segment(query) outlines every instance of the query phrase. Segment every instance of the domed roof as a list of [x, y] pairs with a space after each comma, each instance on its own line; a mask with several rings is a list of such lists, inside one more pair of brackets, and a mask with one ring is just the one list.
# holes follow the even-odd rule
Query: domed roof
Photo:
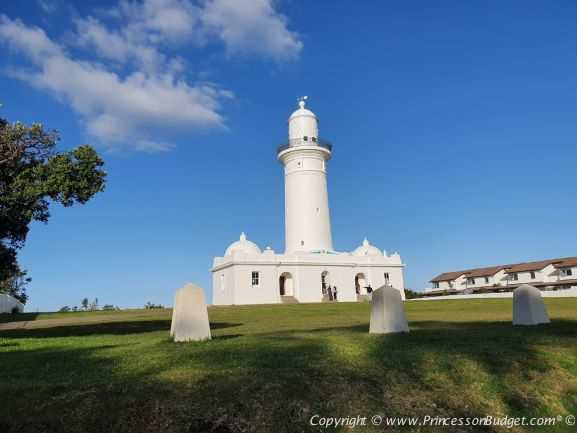
[[236, 253], [251, 254], [261, 254], [260, 248], [254, 243], [246, 239], [246, 235], [242, 232], [238, 241], [233, 242], [225, 251], [225, 256], [229, 256]]
[[289, 118], [289, 121], [296, 117], [306, 116], [315, 118], [316, 120], [316, 115], [311, 111], [306, 108], [305, 107], [305, 99], [301, 99], [300, 101], [299, 99], [299, 108], [293, 112]]
[[355, 256], [383, 256], [383, 253], [376, 247], [372, 245], [370, 245], [369, 241], [365, 238], [361, 246], [358, 247], [351, 253]]

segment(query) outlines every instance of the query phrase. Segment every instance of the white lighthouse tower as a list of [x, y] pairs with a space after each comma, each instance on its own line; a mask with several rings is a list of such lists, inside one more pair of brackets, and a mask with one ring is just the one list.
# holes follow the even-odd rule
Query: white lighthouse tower
[[[288, 141], [277, 149], [277, 158], [284, 168], [285, 192], [285, 252], [277, 253], [269, 247], [262, 249], [254, 242], [250, 241], [244, 233], [225, 250], [223, 256], [215, 257], [211, 271], [213, 276], [213, 303], [217, 305], [232, 305], [282, 303], [336, 302], [366, 302], [371, 288], [375, 289], [385, 285], [398, 289], [404, 299], [403, 263], [398, 253], [389, 254], [373, 245], [366, 239], [353, 251], [335, 251], [333, 247], [327, 188], [327, 161], [332, 157], [332, 146], [319, 138], [317, 116], [305, 107], [306, 96], [299, 99], [299, 108], [290, 115]], [[254, 228], [259, 223], [255, 214]]]
[[331, 157], [332, 146], [319, 138], [318, 127], [318, 120], [314, 113], [304, 107], [307, 96], [299, 99], [299, 108], [290, 115], [288, 122], [289, 126], [288, 143], [279, 147], [277, 157], [284, 166], [285, 184], [285, 249], [287, 254], [298, 252], [326, 252], [333, 251], [326, 174], [326, 163]]

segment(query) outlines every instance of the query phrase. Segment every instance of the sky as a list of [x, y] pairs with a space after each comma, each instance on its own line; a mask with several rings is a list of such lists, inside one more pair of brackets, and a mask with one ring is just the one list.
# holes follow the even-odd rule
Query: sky
[[205, 288], [210, 298], [212, 260], [243, 232], [260, 246], [284, 251], [283, 171], [276, 159], [276, 147], [287, 139], [287, 120], [299, 96], [309, 95], [308, 106], [320, 119], [320, 134], [335, 145], [328, 175], [334, 249], [351, 252], [365, 238], [388, 253], [399, 252], [405, 264], [405, 287], [422, 290], [437, 273], [466, 268], [577, 255], [577, 2], [571, 0], [358, 2], [278, 0], [132, 0], [94, 1], [32, 0], [0, 4], [0, 116], [12, 121], [37, 122], [61, 132], [61, 151], [89, 142], [102, 154], [108, 174], [106, 189], [87, 204], [65, 209], [53, 204], [49, 224], [34, 223], [19, 259], [32, 278], [28, 311], [48, 311], [79, 304], [84, 297], [123, 307], [141, 307], [147, 302], [171, 306], [175, 290], [189, 280]]

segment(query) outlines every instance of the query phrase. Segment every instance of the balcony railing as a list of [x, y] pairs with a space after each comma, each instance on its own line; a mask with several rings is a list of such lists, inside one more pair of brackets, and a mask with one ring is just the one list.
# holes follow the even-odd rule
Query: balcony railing
[[291, 139], [288, 143], [280, 145], [277, 149], [277, 153], [282, 152], [292, 147], [305, 146], [318, 146], [326, 149], [332, 151], [333, 145], [329, 142], [321, 138], [311, 137], [302, 137], [304, 138]]

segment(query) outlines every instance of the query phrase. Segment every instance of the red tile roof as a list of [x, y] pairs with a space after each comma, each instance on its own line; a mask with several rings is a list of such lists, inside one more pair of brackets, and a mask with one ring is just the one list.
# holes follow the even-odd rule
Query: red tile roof
[[505, 269], [505, 266], [492, 266], [494, 267], [489, 267], [474, 269], [466, 273], [466, 276], [471, 278], [475, 277], [479, 277], [490, 276], [494, 275], [501, 270]]
[[504, 269], [506, 273], [511, 273], [537, 271], [542, 269], [551, 264], [558, 268], [577, 266], [577, 257], [568, 257], [566, 258], [561, 258], [546, 260], [505, 265], [491, 266], [493, 267], [476, 268], [459, 271], [455, 271], [443, 273], [429, 281], [433, 282], [450, 281], [454, 280], [462, 275], [469, 277], [476, 277], [491, 276]]
[[468, 271], [460, 271], [456, 272], [451, 272], [443, 273], [432, 279], [431, 282], [450, 281], [454, 280], [460, 276], [466, 273]]
[[569, 258], [565, 259], [558, 263], [555, 263], [553, 264], [555, 268], [574, 267], [576, 267], [577, 265], [577, 257], [573, 258]]

